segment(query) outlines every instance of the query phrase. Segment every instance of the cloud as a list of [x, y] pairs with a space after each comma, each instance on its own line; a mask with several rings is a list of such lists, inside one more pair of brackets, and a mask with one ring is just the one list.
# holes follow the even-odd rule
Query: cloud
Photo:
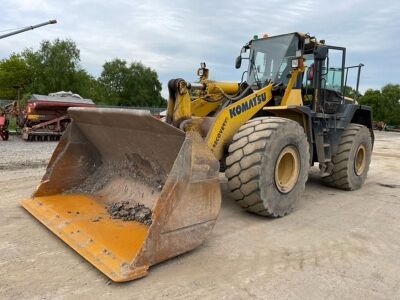
[[242, 72], [234, 69], [234, 59], [238, 54], [242, 45], [254, 35], [266, 32], [271, 35], [296, 31], [307, 32], [327, 41], [327, 43], [347, 47], [349, 66], [361, 62], [365, 64], [362, 75], [362, 88], [379, 87], [388, 82], [399, 81], [399, 64], [397, 54], [400, 44], [398, 37], [400, 33], [400, 2], [384, 0], [379, 2], [358, 0], [328, 1], [305, 0], [284, 2], [277, 0], [264, 1], [244, 0], [235, 2], [226, 0], [216, 1], [207, 0], [199, 1], [137, 1], [123, 0], [107, 1], [81, 0], [77, 1], [33, 0], [3, 0], [0, 30], [10, 28], [31, 25], [55, 18], [60, 22], [56, 25], [40, 28], [20, 35], [1, 40], [0, 58], [6, 57], [27, 47], [37, 48], [43, 39], [70, 38], [76, 42], [81, 51], [81, 59], [83, 67], [96, 76], [100, 74], [103, 63], [117, 57], [132, 61], [141, 61], [157, 71], [164, 87], [170, 78], [182, 77], [192, 81], [196, 79], [195, 73], [200, 61], [207, 61], [213, 78], [221, 80], [239, 80]]

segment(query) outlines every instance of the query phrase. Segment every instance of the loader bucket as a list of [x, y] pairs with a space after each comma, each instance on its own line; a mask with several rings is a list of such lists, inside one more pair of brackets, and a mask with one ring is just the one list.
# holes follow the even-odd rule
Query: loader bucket
[[114, 281], [129, 281], [146, 275], [150, 266], [195, 248], [203, 242], [214, 226], [220, 208], [219, 163], [198, 133], [190, 132], [186, 133], [153, 117], [146, 111], [109, 108], [71, 108], [69, 111], [72, 121], [59, 143], [52, 156], [43, 179], [31, 198], [22, 201], [22, 206], [60, 238], [106, 275]]

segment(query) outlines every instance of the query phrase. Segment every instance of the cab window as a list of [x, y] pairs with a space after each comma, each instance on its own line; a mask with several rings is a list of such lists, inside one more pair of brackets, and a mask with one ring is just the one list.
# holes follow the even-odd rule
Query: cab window
[[325, 60], [325, 65], [323, 69], [323, 73], [322, 86], [326, 89], [335, 91], [342, 94], [342, 85], [343, 71], [342, 66], [343, 54], [343, 50], [329, 49], [328, 55], [328, 59]]

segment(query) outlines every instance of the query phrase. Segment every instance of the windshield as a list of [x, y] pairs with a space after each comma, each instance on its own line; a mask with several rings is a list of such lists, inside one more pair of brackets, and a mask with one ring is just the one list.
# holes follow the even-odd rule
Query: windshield
[[295, 57], [296, 51], [298, 48], [298, 37], [294, 34], [289, 34], [265, 39], [253, 40], [251, 46], [250, 61], [249, 65], [247, 82], [252, 85], [258, 81], [263, 84], [267, 81], [271, 81], [275, 83], [281, 82], [285, 84], [288, 80], [287, 76], [290, 72], [291, 68], [291, 58]]

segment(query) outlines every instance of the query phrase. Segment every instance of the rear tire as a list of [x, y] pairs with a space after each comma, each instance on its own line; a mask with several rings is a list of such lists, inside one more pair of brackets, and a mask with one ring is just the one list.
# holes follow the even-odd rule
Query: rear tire
[[229, 154], [226, 159], [226, 175], [231, 196], [241, 207], [250, 212], [265, 216], [281, 217], [291, 212], [303, 192], [308, 178], [309, 160], [309, 144], [303, 128], [296, 122], [285, 118], [269, 117], [260, 117], [247, 121], [235, 135], [229, 148]]
[[329, 186], [345, 190], [354, 190], [358, 189], [362, 186], [366, 179], [371, 159], [372, 149], [372, 138], [369, 129], [365, 126], [358, 124], [350, 123], [348, 127], [343, 131], [337, 152], [332, 161], [334, 166], [331, 174], [322, 178], [322, 181]]

